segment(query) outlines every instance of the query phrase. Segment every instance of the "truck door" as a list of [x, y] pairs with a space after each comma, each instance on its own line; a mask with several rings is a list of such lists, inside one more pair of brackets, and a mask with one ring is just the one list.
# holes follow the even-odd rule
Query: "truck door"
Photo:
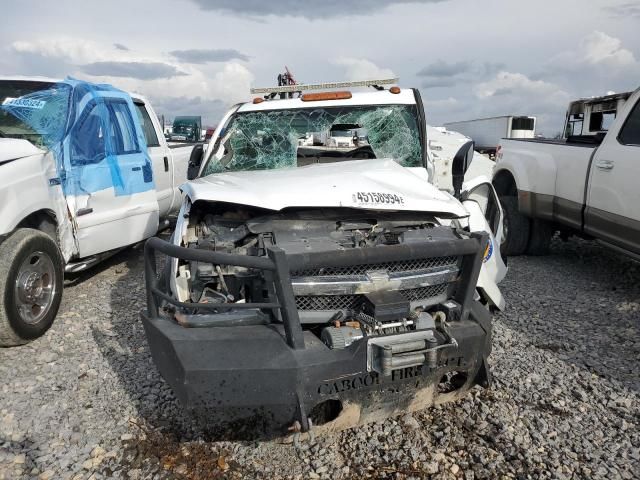
[[635, 253], [640, 253], [640, 190], [638, 186], [638, 177], [640, 173], [640, 101], [637, 94], [633, 97], [636, 102], [629, 101], [623, 108], [603, 142], [596, 152], [591, 166], [585, 215], [585, 231], [616, 246]]
[[93, 98], [87, 101], [64, 142], [66, 174], [65, 183], [67, 202], [74, 222], [79, 253], [81, 258], [132, 244], [149, 237], [157, 232], [159, 217], [151, 163], [142, 143], [143, 134], [138, 123], [134, 122], [134, 108], [130, 98], [125, 93], [109, 92], [108, 95], [94, 93]]
[[156, 125], [152, 119], [155, 118], [155, 114], [151, 115], [149, 111], [149, 106], [145, 104], [142, 100], [134, 99], [134, 103], [137, 115], [143, 130], [147, 145], [147, 149], [152, 162], [154, 182], [157, 195], [157, 200], [159, 205], [160, 215], [164, 215], [170, 210], [173, 200], [174, 193], [173, 166], [170, 152], [166, 142], [160, 140], [157, 133], [160, 129], [160, 124]]

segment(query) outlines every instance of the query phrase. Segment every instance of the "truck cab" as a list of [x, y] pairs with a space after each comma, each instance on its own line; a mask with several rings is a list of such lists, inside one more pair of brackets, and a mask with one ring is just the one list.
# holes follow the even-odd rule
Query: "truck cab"
[[202, 121], [200, 116], [178, 116], [174, 119], [172, 131], [169, 137], [169, 141], [192, 142], [198, 142], [202, 141]]

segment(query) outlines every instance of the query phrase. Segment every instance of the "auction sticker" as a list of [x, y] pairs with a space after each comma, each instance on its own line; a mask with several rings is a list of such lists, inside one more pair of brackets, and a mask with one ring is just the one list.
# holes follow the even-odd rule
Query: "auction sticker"
[[18, 98], [6, 97], [3, 102], [3, 105], [8, 105], [18, 107], [37, 109], [41, 109], [45, 106], [46, 102], [41, 100]]
[[404, 199], [401, 195], [390, 193], [365, 191], [353, 192], [352, 197], [353, 203], [359, 206], [378, 206], [385, 205], [394, 206], [392, 205], [400, 206], [404, 206]]

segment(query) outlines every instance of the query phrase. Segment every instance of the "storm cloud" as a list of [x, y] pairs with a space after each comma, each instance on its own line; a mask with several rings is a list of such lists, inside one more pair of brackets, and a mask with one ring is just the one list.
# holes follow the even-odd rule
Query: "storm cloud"
[[624, 3], [618, 5], [605, 7], [604, 10], [614, 17], [623, 18], [636, 18], [640, 19], [640, 2], [630, 2]]
[[185, 50], [175, 50], [168, 53], [180, 61], [187, 63], [200, 64], [220, 62], [224, 62], [237, 59], [238, 60], [249, 61], [250, 57], [234, 49], [189, 49]]
[[79, 66], [83, 72], [90, 75], [95, 76], [128, 77], [143, 80], [148, 80], [160, 78], [169, 78], [188, 75], [181, 71], [174, 66], [169, 64], [158, 62], [140, 62], [100, 61]]
[[191, 0], [204, 10], [215, 11], [251, 17], [256, 17], [273, 15], [295, 17], [303, 17], [311, 20], [321, 18], [342, 17], [346, 15], [366, 15], [375, 13], [389, 6], [404, 4], [421, 4], [442, 2], [447, 0], [283, 0], [279, 1], [249, 0]]
[[159, 115], [164, 115], [166, 121], [173, 119], [175, 116], [186, 115], [198, 115], [202, 116], [206, 126], [212, 127], [216, 126], [216, 121], [224, 114], [227, 107], [223, 101], [219, 100], [208, 100], [199, 96], [193, 97], [182, 96], [178, 97], [164, 96], [152, 97], [154, 107]]
[[417, 74], [418, 76], [427, 77], [448, 77], [457, 75], [468, 72], [472, 67], [471, 63], [467, 61], [463, 61], [452, 63], [448, 63], [442, 60], [438, 60], [420, 70]]
[[494, 75], [504, 68], [504, 64], [495, 62], [486, 62], [482, 63], [467, 61], [447, 62], [441, 59], [426, 66], [415, 74], [422, 79], [421, 86], [426, 89], [433, 88], [441, 88], [452, 87], [459, 83], [471, 83], [488, 78]]

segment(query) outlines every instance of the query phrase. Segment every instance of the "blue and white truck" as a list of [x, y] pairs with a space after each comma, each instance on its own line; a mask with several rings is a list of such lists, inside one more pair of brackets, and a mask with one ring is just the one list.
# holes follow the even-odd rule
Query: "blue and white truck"
[[0, 346], [11, 346], [25, 343], [44, 334], [54, 321], [61, 301], [64, 271], [82, 271], [117, 250], [145, 239], [155, 234], [168, 215], [179, 208], [182, 199], [178, 187], [185, 181], [192, 147], [168, 148], [155, 113], [146, 99], [105, 85], [97, 85], [68, 78], [62, 81], [42, 78], [0, 78]]

